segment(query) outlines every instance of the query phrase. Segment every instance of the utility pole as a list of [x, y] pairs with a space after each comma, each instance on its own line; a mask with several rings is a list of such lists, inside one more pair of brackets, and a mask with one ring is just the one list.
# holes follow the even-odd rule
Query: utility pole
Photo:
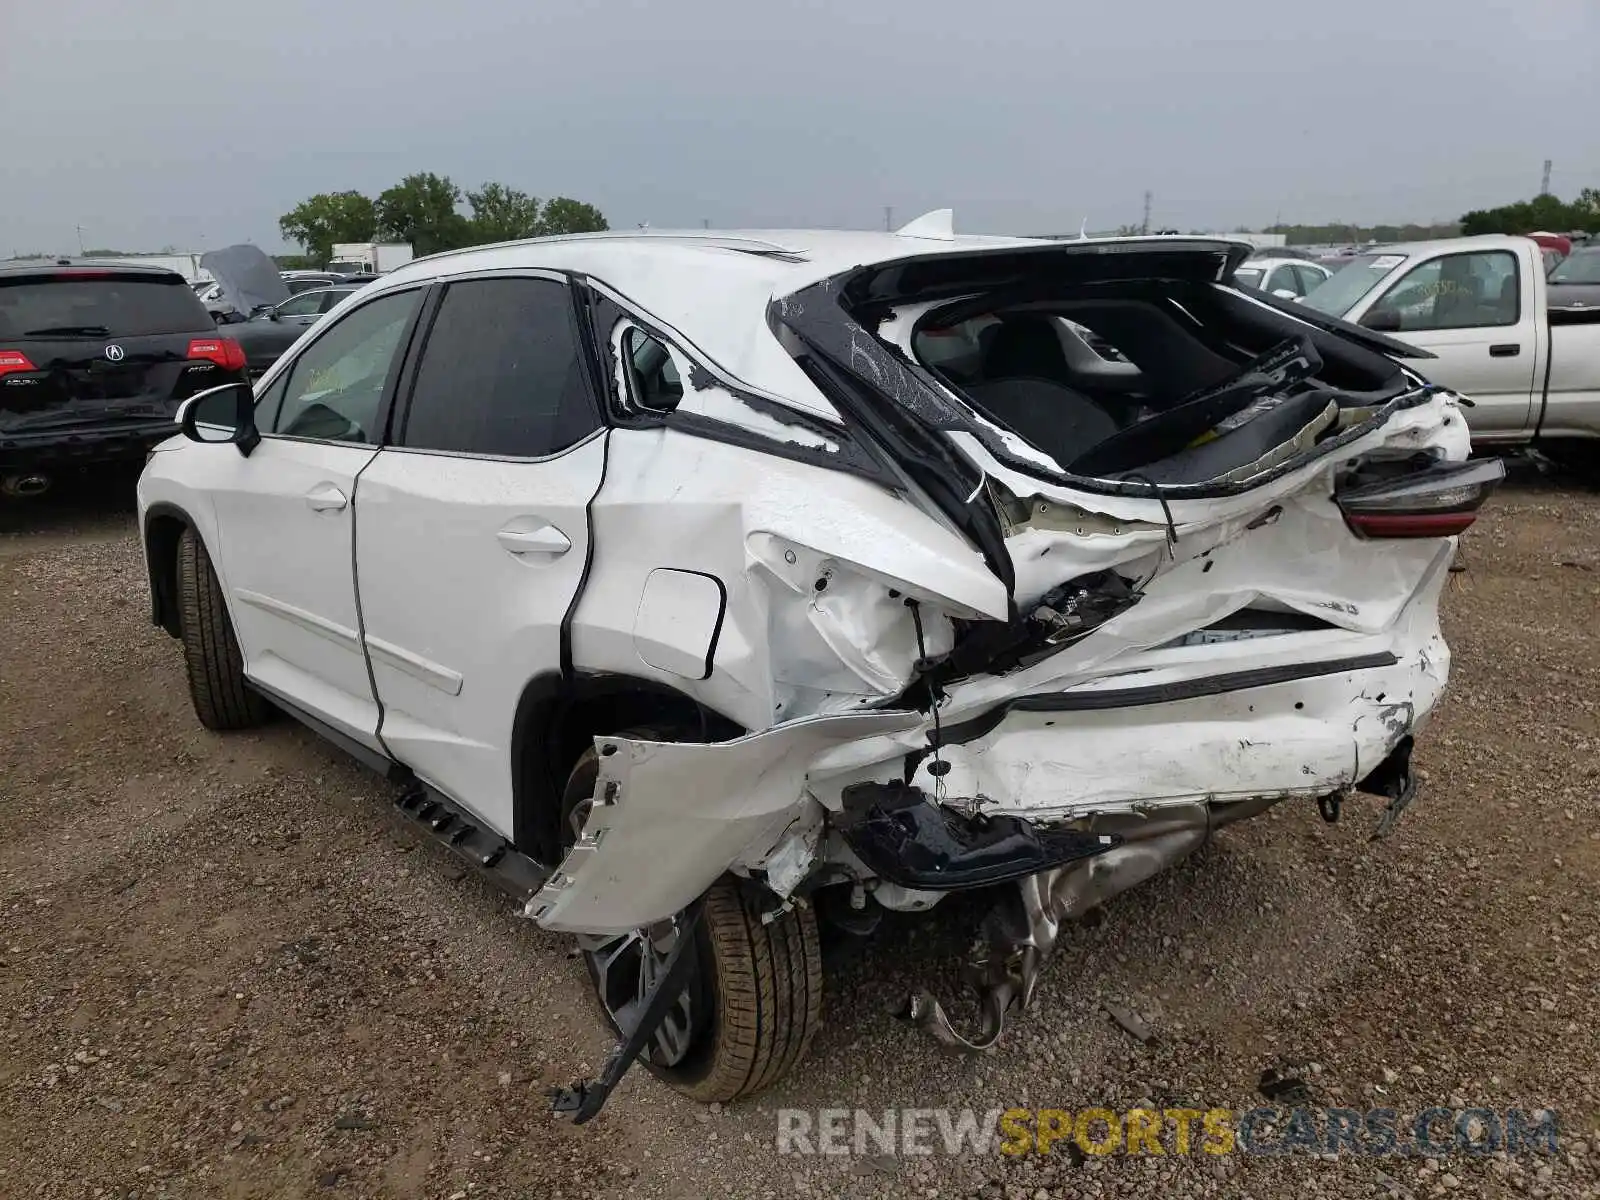
[[702, 229], [709, 229], [709, 218], [702, 218]]
[[75, 227], [77, 233], [80, 250], [80, 256], [86, 255], [83, 238], [83, 226], [80, 224]]
[[1550, 188], [1553, 160], [1547, 158], [1543, 164], [1542, 180], [1540, 194], [1545, 195], [1550, 194]]
[[892, 206], [885, 206], [884, 211], [884, 225], [885, 231], [892, 231], [892, 216], [893, 210]]
[[1141, 234], [1148, 235], [1150, 231], [1151, 215], [1153, 193], [1147, 189], [1144, 193], [1143, 219], [1141, 226]]

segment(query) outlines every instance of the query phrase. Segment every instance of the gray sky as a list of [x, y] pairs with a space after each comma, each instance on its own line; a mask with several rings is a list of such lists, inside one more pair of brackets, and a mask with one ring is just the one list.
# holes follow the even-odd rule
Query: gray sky
[[561, 193], [598, 204], [614, 226], [876, 226], [890, 204], [898, 223], [930, 208], [952, 206], [962, 232], [1057, 232], [1139, 221], [1143, 190], [1154, 191], [1154, 222], [1188, 229], [1286, 221], [1427, 219], [1533, 195], [1544, 157], [1555, 159], [1553, 190], [1567, 198], [1600, 180], [1600, 10], [1598, 0], [1127, 1], [1089, 5], [1058, 0], [806, 0], [687, 0], [559, 4], [530, 0], [45, 0], [0, 37], [0, 253], [75, 250], [79, 223], [90, 246], [199, 249], [245, 240], [278, 249], [277, 217], [310, 193], [352, 188], [375, 194], [408, 172], [433, 169], [468, 187], [493, 178], [543, 197]]

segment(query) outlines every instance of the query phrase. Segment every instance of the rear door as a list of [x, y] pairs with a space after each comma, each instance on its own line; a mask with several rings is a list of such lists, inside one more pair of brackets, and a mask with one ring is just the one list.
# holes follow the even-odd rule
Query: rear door
[[560, 668], [562, 623], [584, 577], [589, 546], [588, 505], [601, 484], [605, 459], [604, 434], [569, 286], [557, 275], [523, 274], [456, 280], [445, 288], [409, 387], [409, 401], [397, 411], [391, 440], [360, 479], [355, 558], [366, 644], [382, 713], [381, 739], [393, 756], [502, 833], [512, 835], [510, 728], [523, 686], [535, 675]]
[[0, 433], [31, 434], [122, 424], [143, 425], [173, 420], [178, 404], [190, 395], [233, 379], [239, 364], [230, 361], [206, 311], [184, 279], [175, 273], [63, 267], [38, 273], [0, 274]]
[[382, 295], [350, 311], [319, 334], [257, 399], [257, 420], [263, 440], [247, 458], [222, 445], [206, 490], [213, 500], [220, 541], [221, 575], [248, 677], [358, 744], [377, 749], [377, 708], [362, 648], [354, 579], [355, 481], [377, 452], [379, 432], [423, 293], [418, 288]]
[[1417, 364], [1430, 380], [1464, 393], [1475, 405], [1466, 415], [1474, 436], [1513, 436], [1531, 429], [1534, 422], [1534, 388], [1542, 358], [1531, 270], [1509, 248], [1444, 253], [1415, 264], [1387, 284], [1360, 320], [1363, 325], [1394, 332], [1395, 337], [1434, 354], [1437, 360]]

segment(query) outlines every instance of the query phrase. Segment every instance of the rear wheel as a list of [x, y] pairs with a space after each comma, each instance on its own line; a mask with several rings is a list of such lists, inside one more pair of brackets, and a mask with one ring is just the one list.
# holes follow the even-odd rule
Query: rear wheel
[[[695, 973], [641, 1057], [650, 1071], [680, 1093], [699, 1102], [727, 1101], [759, 1091], [783, 1077], [804, 1056], [819, 1026], [823, 981], [817, 920], [811, 909], [793, 909], [764, 924], [759, 894], [733, 877], [723, 877], [706, 892], [696, 936], [698, 956]], [[601, 1004], [613, 1029], [639, 1003], [681, 934], [675, 919], [619, 937], [579, 938]], [[563, 797], [562, 835], [569, 846], [585, 822], [598, 774], [598, 758], [590, 747], [572, 770]]]
[[246, 686], [242, 659], [216, 574], [204, 544], [191, 527], [180, 536], [177, 558], [177, 590], [188, 683], [194, 710], [205, 728], [220, 731], [243, 729], [261, 724], [270, 713], [270, 705], [257, 693]]

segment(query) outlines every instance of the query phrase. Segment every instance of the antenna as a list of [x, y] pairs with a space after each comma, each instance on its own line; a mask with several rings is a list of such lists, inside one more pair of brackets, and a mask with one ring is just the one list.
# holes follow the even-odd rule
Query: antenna
[[1550, 194], [1550, 185], [1553, 160], [1547, 158], [1543, 163], [1542, 181], [1541, 186], [1540, 195], [1546, 195]]
[[1148, 235], [1150, 231], [1151, 214], [1153, 194], [1150, 190], [1145, 190], [1143, 197], [1143, 217], [1141, 227], [1141, 235]]

